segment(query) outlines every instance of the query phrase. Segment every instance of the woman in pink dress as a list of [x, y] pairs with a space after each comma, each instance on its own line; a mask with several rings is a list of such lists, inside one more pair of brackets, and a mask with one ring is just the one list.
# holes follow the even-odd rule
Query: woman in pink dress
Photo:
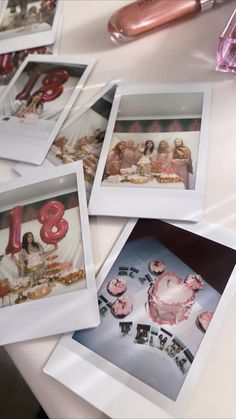
[[158, 146], [157, 151], [157, 157], [156, 162], [157, 164], [160, 168], [160, 170], [164, 169], [171, 168], [172, 162], [173, 151], [169, 145], [167, 140], [161, 140]]
[[121, 169], [126, 169], [131, 168], [134, 164], [135, 166], [141, 154], [135, 145], [135, 142], [132, 140], [128, 140], [127, 139], [125, 148], [123, 149], [122, 156]]

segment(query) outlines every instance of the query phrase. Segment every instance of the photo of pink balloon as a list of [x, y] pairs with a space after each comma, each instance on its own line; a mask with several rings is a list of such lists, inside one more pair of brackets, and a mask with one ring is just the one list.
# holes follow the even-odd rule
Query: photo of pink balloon
[[10, 211], [10, 225], [9, 240], [6, 248], [5, 251], [6, 254], [12, 254], [16, 253], [20, 251], [22, 247], [21, 244], [21, 238], [20, 240], [21, 234], [22, 214], [22, 208], [21, 206], [17, 206]]
[[43, 205], [40, 209], [38, 215], [38, 219], [43, 226], [41, 227], [40, 234], [41, 238], [45, 243], [50, 244], [56, 244], [65, 237], [68, 230], [69, 225], [67, 221], [62, 218], [64, 214], [64, 206], [61, 202], [56, 200], [52, 200]]

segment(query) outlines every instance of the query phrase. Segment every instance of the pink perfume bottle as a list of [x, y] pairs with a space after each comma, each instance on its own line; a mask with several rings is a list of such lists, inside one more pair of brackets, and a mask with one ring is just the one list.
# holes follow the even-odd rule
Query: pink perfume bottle
[[217, 63], [216, 70], [228, 72], [236, 73], [236, 8], [235, 10], [226, 26], [224, 30], [219, 38], [217, 50]]

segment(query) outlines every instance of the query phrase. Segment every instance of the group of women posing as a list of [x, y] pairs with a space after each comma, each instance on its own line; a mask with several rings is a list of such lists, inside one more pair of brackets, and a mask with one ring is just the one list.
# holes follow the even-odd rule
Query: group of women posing
[[122, 173], [122, 169], [127, 169], [138, 164], [141, 157], [145, 156], [150, 163], [150, 170], [166, 171], [166, 168], [170, 170], [181, 178], [184, 184], [186, 189], [189, 189], [189, 173], [193, 173], [191, 151], [184, 143], [182, 139], [176, 138], [172, 147], [167, 140], [160, 140], [156, 149], [153, 140], [147, 140], [143, 145], [137, 144], [133, 140], [119, 141], [108, 154], [105, 171], [107, 176], [112, 175], [116, 175]]

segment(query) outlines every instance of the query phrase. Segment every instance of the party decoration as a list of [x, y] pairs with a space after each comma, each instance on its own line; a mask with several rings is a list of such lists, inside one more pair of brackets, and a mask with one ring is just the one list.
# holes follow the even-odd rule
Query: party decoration
[[48, 244], [56, 244], [63, 239], [67, 232], [69, 226], [67, 221], [62, 218], [64, 213], [64, 206], [61, 202], [56, 200], [53, 200], [43, 205], [39, 211], [38, 216], [39, 221], [43, 224], [40, 231], [40, 235], [43, 241]]
[[30, 97], [31, 91], [34, 86], [40, 75], [40, 73], [39, 66], [37, 65], [31, 70], [29, 70], [28, 75], [28, 80], [23, 88], [20, 93], [17, 94], [16, 97], [17, 100], [26, 100]]
[[7, 246], [5, 250], [6, 254], [13, 254], [19, 252], [21, 249], [21, 242], [20, 238], [21, 234], [22, 212], [22, 208], [21, 206], [17, 206], [10, 211], [10, 225], [9, 240]]
[[54, 69], [56, 70], [48, 71], [42, 82], [43, 86], [44, 87], [40, 89], [44, 92], [43, 99], [46, 101], [51, 101], [55, 99], [61, 95], [63, 91], [64, 90], [62, 85], [68, 80], [69, 76], [68, 72], [66, 70], [62, 69]]
[[13, 68], [12, 57], [12, 53], [8, 53], [0, 55], [0, 75], [2, 75], [7, 74], [12, 72]]

